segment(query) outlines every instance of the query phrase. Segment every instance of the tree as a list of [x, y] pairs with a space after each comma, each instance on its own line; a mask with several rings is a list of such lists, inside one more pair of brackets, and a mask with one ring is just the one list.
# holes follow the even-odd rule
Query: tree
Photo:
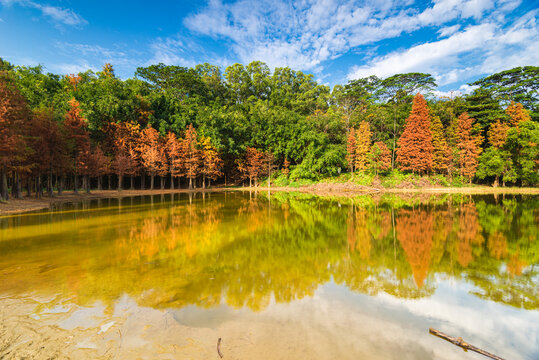
[[90, 175], [97, 178], [98, 184], [98, 190], [102, 190], [102, 177], [110, 173], [111, 171], [112, 162], [111, 158], [105, 155], [100, 146], [95, 146], [90, 158], [91, 162], [91, 168]]
[[[34, 172], [37, 171], [36, 177], [38, 190], [36, 196], [42, 197], [41, 174], [47, 174], [47, 188], [49, 196], [53, 197], [53, 189], [52, 178], [53, 174], [61, 176], [58, 186], [58, 193], [61, 194], [63, 185], [63, 176], [66, 170], [70, 168], [71, 163], [70, 161], [67, 141], [60, 123], [56, 121], [52, 108], [42, 108], [44, 109], [35, 110], [32, 117], [30, 135], [30, 145], [33, 151], [30, 160], [31, 166]], [[29, 176], [28, 181], [31, 181]]]
[[499, 185], [499, 178], [502, 177], [504, 186], [507, 181], [516, 181], [516, 175], [510, 153], [505, 148], [509, 126], [499, 120], [490, 126], [488, 133], [488, 143], [491, 145], [480, 155], [479, 164], [477, 171], [477, 177], [483, 179], [489, 176], [494, 176], [494, 181], [493, 186], [496, 187]]
[[13, 80], [8, 73], [0, 70], [0, 178], [0, 200], [8, 200], [8, 192], [7, 175], [18, 163], [22, 162], [27, 155], [27, 148], [23, 131], [30, 117], [30, 113], [26, 101], [19, 92]]
[[290, 162], [286, 157], [283, 163], [283, 167], [282, 171], [281, 171], [284, 176], [288, 178], [290, 172], [289, 168], [290, 166]]
[[399, 119], [404, 119], [405, 116], [399, 116], [404, 110], [409, 109], [408, 104], [410, 103], [412, 95], [419, 92], [429, 92], [436, 87], [435, 79], [429, 74], [419, 73], [408, 73], [404, 74], [397, 74], [382, 80], [381, 85], [376, 94], [380, 99], [385, 100], [392, 109], [392, 136], [393, 140], [392, 147], [392, 166], [395, 166], [396, 140], [401, 130], [402, 123]]
[[123, 187], [123, 177], [130, 172], [133, 168], [132, 158], [129, 154], [125, 149], [119, 149], [116, 154], [112, 163], [112, 167], [118, 177], [118, 191], [122, 191]]
[[413, 172], [424, 173], [432, 168], [432, 158], [433, 148], [432, 141], [431, 124], [428, 106], [423, 96], [418, 93], [414, 98], [412, 110], [406, 121], [406, 125], [403, 133], [398, 142], [397, 155], [397, 162], [402, 170], [410, 170]]
[[372, 145], [370, 150], [369, 157], [370, 166], [374, 171], [377, 176], [380, 171], [385, 172], [391, 168], [391, 153], [389, 149], [385, 143], [381, 142], [377, 142]]
[[201, 137], [200, 144], [201, 148], [202, 166], [201, 172], [203, 175], [203, 188], [205, 188], [207, 178], [210, 185], [212, 180], [214, 181], [222, 175], [221, 169], [223, 165], [223, 162], [220, 157], [215, 147], [213, 146], [209, 137]]
[[142, 139], [140, 139], [141, 143], [140, 148], [142, 166], [150, 175], [150, 186], [153, 191], [154, 188], [154, 179], [156, 174], [160, 172], [165, 162], [161, 149], [161, 145], [159, 141], [159, 133], [152, 127], [148, 127], [141, 132]]
[[432, 138], [432, 145], [433, 149], [432, 156], [432, 169], [436, 172], [441, 173], [448, 170], [449, 163], [450, 159], [450, 151], [447, 144], [444, 134], [442, 122], [438, 116], [432, 116], [431, 128]]
[[368, 166], [368, 154], [370, 150], [371, 144], [371, 140], [372, 134], [369, 123], [365, 121], [360, 123], [357, 133], [357, 138], [355, 156], [355, 168], [360, 171], [366, 170]]
[[515, 169], [517, 178], [521, 180], [523, 184], [532, 185], [539, 183], [539, 123], [529, 120], [520, 122], [517, 127], [509, 128], [507, 136], [507, 148], [512, 157], [512, 159]]
[[78, 174], [85, 171], [88, 164], [88, 158], [90, 146], [90, 140], [87, 128], [87, 120], [82, 116], [79, 102], [73, 98], [69, 103], [70, 107], [64, 118], [64, 127], [66, 131], [70, 154], [74, 171], [74, 192], [78, 194]]
[[256, 188], [259, 175], [263, 172], [264, 158], [264, 153], [252, 147], [248, 147], [246, 150], [244, 162], [240, 162], [238, 165], [240, 172], [246, 175], [249, 179], [249, 187], [252, 187], [253, 179]]
[[174, 179], [181, 174], [181, 166], [179, 166], [178, 162], [180, 155], [180, 143], [176, 136], [173, 132], [168, 132], [166, 138], [165, 143], [167, 163], [168, 165], [168, 170], [171, 176], [170, 188], [174, 190]]
[[460, 172], [461, 176], [465, 176], [468, 177], [470, 185], [478, 166], [478, 159], [481, 152], [481, 147], [478, 145], [483, 141], [477, 136], [472, 136], [472, 124], [474, 119], [469, 117], [467, 113], [462, 113], [459, 117], [458, 127], [459, 141], [457, 145], [459, 152], [459, 158]]
[[539, 66], [524, 66], [502, 71], [488, 76], [478, 80], [470, 85], [478, 86], [482, 89], [490, 92], [496, 100], [505, 102], [512, 100], [522, 103], [531, 113], [534, 122], [539, 120]]
[[518, 126], [520, 122], [531, 120], [529, 113], [526, 109], [524, 109], [521, 103], [516, 103], [513, 101], [511, 101], [510, 105], [507, 107], [506, 112], [510, 119], [510, 122], [511, 126]]
[[351, 174], [353, 175], [354, 174], [354, 170], [356, 161], [357, 141], [355, 128], [351, 128], [348, 136], [347, 143], [347, 157], [346, 159], [349, 165]]
[[200, 152], [197, 146], [198, 142], [197, 137], [197, 133], [193, 126], [190, 124], [187, 128], [184, 139], [180, 142], [180, 156], [176, 163], [178, 167], [181, 163], [184, 171], [184, 175], [189, 179], [189, 189], [193, 189], [193, 179], [199, 175], [200, 169]]

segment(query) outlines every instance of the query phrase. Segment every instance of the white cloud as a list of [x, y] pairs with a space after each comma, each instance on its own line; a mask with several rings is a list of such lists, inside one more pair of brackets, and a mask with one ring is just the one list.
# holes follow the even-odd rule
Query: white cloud
[[211, 0], [207, 6], [199, 12], [186, 18], [183, 23], [192, 31], [230, 43], [230, 49], [244, 62], [255, 60], [265, 61], [270, 67], [285, 66], [307, 70], [319, 67], [322, 62], [338, 57], [358, 46], [377, 42], [384, 39], [397, 37], [404, 33], [412, 32], [426, 26], [439, 26], [452, 20], [469, 18], [480, 19], [496, 5], [494, 0], [442, 0], [434, 1], [433, 5], [420, 12], [403, 2], [383, 1], [367, 1], [360, 5], [352, 1], [320, 0], [309, 0], [292, 3], [281, 1], [263, 1], [255, 2], [240, 0], [233, 3], [223, 3], [219, 0]]
[[424, 72], [434, 66], [439, 66], [448, 61], [452, 61], [455, 55], [477, 49], [494, 37], [495, 26], [492, 24], [483, 24], [470, 27], [464, 31], [457, 33], [450, 37], [439, 41], [427, 43], [415, 46], [404, 51], [392, 53], [382, 57], [375, 58], [371, 64], [356, 68], [349, 77], [354, 78], [366, 77], [373, 74], [383, 78], [398, 73], [402, 73], [414, 71], [420, 71]]
[[453, 34], [459, 30], [461, 26], [458, 24], [455, 25], [446, 27], [444, 27], [439, 30], [438, 31], [438, 35], [439, 33], [440, 37], [444, 37], [449, 36]]
[[366, 65], [354, 67], [347, 77], [352, 79], [374, 75], [385, 77], [398, 73], [417, 71], [430, 73], [435, 76], [439, 85], [444, 85], [458, 82], [477, 75], [491, 73], [518, 66], [536, 64], [539, 59], [539, 49], [536, 45], [539, 41], [539, 32], [536, 25], [536, 17], [537, 11], [533, 10], [517, 20], [511, 25], [505, 28], [500, 24], [493, 22], [488, 22], [478, 25], [471, 26], [459, 32], [455, 32], [447, 38], [414, 46], [406, 50], [393, 52], [373, 59]]
[[54, 65], [53, 68], [54, 71], [64, 75], [72, 74], [76, 74], [87, 71], [87, 70], [91, 70], [95, 72], [100, 71], [99, 67], [91, 65], [86, 62], [83, 61], [75, 63], [66, 63]]
[[[146, 65], [161, 63], [168, 65], [175, 65], [187, 67], [191, 67], [196, 65], [196, 63], [193, 59], [188, 57], [194, 52], [189, 50], [196, 46], [196, 44], [189, 42], [189, 43], [179, 38], [158, 38], [149, 46], [153, 54], [152, 58], [146, 62]], [[203, 51], [199, 47], [198, 51]]]
[[27, 0], [0, 0], [0, 3], [5, 6], [10, 6], [14, 4], [18, 4], [25, 7], [36, 9], [40, 11], [44, 17], [48, 18], [54, 22], [58, 25], [66, 25], [76, 27], [80, 27], [89, 23], [86, 20], [71, 9], [54, 6], [47, 5], [43, 5], [39, 3], [33, 1]]

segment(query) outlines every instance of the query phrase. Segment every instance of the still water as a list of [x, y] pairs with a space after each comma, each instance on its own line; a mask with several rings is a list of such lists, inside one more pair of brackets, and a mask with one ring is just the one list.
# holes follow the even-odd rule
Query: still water
[[539, 359], [539, 244], [538, 240], [539, 196], [475, 196], [453, 195], [431, 197], [361, 196], [350, 198], [324, 198], [298, 193], [225, 193], [173, 194], [88, 201], [25, 214], [0, 217], [0, 358], [20, 355], [45, 359], [51, 355], [77, 358], [218, 359], [217, 340], [223, 338], [219, 349], [226, 359], [363, 359], [482, 359], [480, 355], [464, 351], [428, 333], [430, 326], [508, 359]]

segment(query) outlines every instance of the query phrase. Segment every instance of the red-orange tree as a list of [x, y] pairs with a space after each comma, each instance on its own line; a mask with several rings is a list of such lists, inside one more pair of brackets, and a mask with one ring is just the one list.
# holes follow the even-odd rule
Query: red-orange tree
[[370, 125], [367, 121], [362, 121], [359, 126], [356, 137], [357, 137], [356, 143], [355, 160], [355, 166], [356, 170], [363, 171], [367, 169], [368, 165], [368, 154], [370, 150], [372, 133], [370, 129]]
[[428, 107], [426, 101], [422, 95], [418, 93], [414, 98], [412, 108], [410, 115], [407, 119], [404, 131], [398, 142], [397, 155], [397, 162], [402, 170], [410, 170], [413, 172], [424, 173], [432, 168], [432, 155], [433, 151], [431, 127], [431, 122]]
[[377, 142], [371, 146], [369, 155], [370, 165], [374, 171], [377, 176], [380, 171], [388, 171], [391, 167], [391, 153], [386, 144], [382, 142]]
[[150, 175], [150, 188], [154, 190], [154, 178], [160, 171], [164, 163], [163, 154], [160, 150], [159, 133], [154, 128], [149, 126], [141, 132], [141, 143], [139, 148], [141, 155], [141, 162], [143, 167]]
[[347, 157], [346, 159], [349, 165], [350, 169], [350, 171], [353, 176], [354, 172], [356, 159], [356, 132], [354, 128], [351, 128], [348, 136], [347, 143]]
[[79, 103], [74, 98], [69, 102], [70, 108], [64, 119], [64, 127], [66, 132], [72, 164], [74, 172], [74, 190], [76, 194], [78, 191], [78, 174], [85, 171], [88, 164], [88, 158], [90, 146], [90, 142], [89, 133], [87, 129], [87, 121], [81, 114]]
[[468, 178], [470, 185], [472, 179], [475, 175], [478, 165], [478, 159], [481, 152], [481, 148], [479, 145], [481, 141], [477, 136], [472, 136], [472, 126], [474, 119], [469, 117], [467, 113], [465, 112], [458, 117], [458, 130], [459, 138], [457, 146], [459, 150], [459, 155], [460, 175]]
[[[70, 166], [70, 162], [67, 144], [65, 137], [58, 123], [54, 118], [54, 114], [52, 109], [41, 109], [35, 111], [32, 117], [30, 135], [33, 152], [29, 160], [33, 171], [36, 172], [37, 187], [38, 191], [36, 196], [42, 196], [41, 178], [41, 174], [47, 174], [47, 188], [49, 196], [53, 196], [52, 173], [62, 176], [58, 184], [58, 193], [61, 194], [63, 186], [63, 176], [65, 172]], [[31, 181], [29, 176], [28, 181]]]
[[219, 154], [215, 147], [213, 146], [209, 137], [202, 137], [200, 141], [202, 160], [202, 167], [201, 171], [203, 176], [203, 187], [204, 189], [207, 178], [210, 186], [213, 179], [214, 181], [222, 175], [221, 169], [223, 165], [223, 162], [219, 155]]
[[175, 134], [171, 132], [168, 132], [166, 137], [165, 142], [167, 164], [171, 177], [170, 188], [174, 189], [175, 178], [181, 174], [181, 165], [177, 163], [180, 156], [180, 143]]
[[253, 179], [256, 187], [257, 185], [257, 181], [260, 174], [262, 173], [264, 165], [264, 153], [260, 151], [253, 147], [247, 147], [244, 161], [238, 162], [238, 169], [245, 177], [249, 177], [249, 187], [252, 187]]
[[24, 140], [22, 130], [28, 121], [30, 115], [27, 103], [16, 87], [14, 82], [6, 72], [0, 70], [0, 177], [0, 200], [8, 200], [7, 178], [8, 172], [12, 171], [14, 166], [19, 162], [23, 161], [27, 154], [26, 142]]
[[511, 101], [510, 105], [507, 107], [506, 112], [510, 119], [510, 122], [511, 126], [517, 126], [521, 122], [530, 120], [531, 118], [528, 111], [525, 109], [521, 103], [516, 103], [513, 101]]
[[189, 180], [189, 189], [193, 189], [193, 180], [199, 175], [200, 169], [200, 152], [198, 148], [197, 133], [191, 123], [187, 128], [184, 139], [180, 142], [180, 156], [177, 162], [178, 166], [183, 169], [183, 173]]
[[433, 151], [432, 156], [432, 169], [439, 173], [446, 172], [449, 166], [449, 162], [451, 158], [449, 155], [451, 153], [444, 135], [444, 131], [442, 123], [438, 116], [432, 116], [431, 128], [432, 138]]

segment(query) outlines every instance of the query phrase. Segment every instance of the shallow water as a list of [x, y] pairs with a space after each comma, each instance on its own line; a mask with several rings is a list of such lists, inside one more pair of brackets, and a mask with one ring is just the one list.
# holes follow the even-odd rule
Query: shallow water
[[[55, 334], [46, 350], [77, 358], [130, 358], [135, 354], [143, 358], [216, 358], [216, 339], [223, 338], [223, 352], [232, 358], [379, 358], [420, 359], [482, 358], [428, 334], [430, 326], [508, 359], [539, 359], [538, 325], [539, 321], [539, 244], [538, 240], [539, 196], [490, 196], [384, 197], [322, 198], [301, 193], [233, 193], [173, 194], [89, 201], [32, 213], [0, 217], [0, 321], [0, 341], [0, 357], [35, 350], [19, 344], [36, 343]], [[24, 319], [28, 332], [15, 327]], [[67, 346], [66, 338], [74, 340]]]

